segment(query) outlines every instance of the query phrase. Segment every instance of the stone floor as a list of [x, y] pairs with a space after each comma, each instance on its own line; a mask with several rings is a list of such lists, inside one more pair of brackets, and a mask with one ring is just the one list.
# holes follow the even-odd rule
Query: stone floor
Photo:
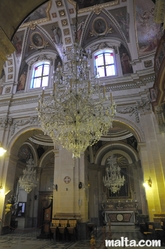
[[[90, 248], [90, 238], [82, 241], [83, 240], [77, 241], [66, 241], [68, 242], [60, 241], [56, 241], [48, 239], [37, 239], [37, 237], [40, 233], [40, 230], [35, 229], [31, 228], [33, 229], [29, 229], [19, 230], [17, 229], [13, 232], [12, 233], [0, 236], [0, 249], [86, 249]], [[130, 240], [132, 239], [138, 241], [145, 238], [143, 236], [139, 231], [139, 227], [129, 226], [112, 226], [110, 232], [108, 228], [107, 228], [106, 232], [103, 228], [98, 228], [97, 237], [95, 233], [96, 243], [96, 249], [103, 249], [105, 248], [104, 244], [104, 240], [107, 239], [115, 239], [113, 240], [119, 239], [122, 237], [126, 237]], [[160, 248], [165, 248], [165, 245]], [[117, 247], [119, 249], [124, 247]], [[149, 247], [143, 247], [145, 249]]]

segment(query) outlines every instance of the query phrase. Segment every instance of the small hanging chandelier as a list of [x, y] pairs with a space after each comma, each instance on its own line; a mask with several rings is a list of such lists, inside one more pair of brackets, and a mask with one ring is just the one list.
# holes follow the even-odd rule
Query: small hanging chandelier
[[122, 177], [120, 173], [121, 169], [118, 165], [117, 162], [117, 158], [112, 155], [108, 160], [108, 166], [106, 168], [106, 174], [103, 178], [103, 182], [105, 187], [106, 187], [112, 191], [112, 193], [115, 193], [120, 190], [121, 187], [124, 186], [125, 180], [124, 174]]
[[23, 171], [23, 174], [19, 179], [20, 188], [24, 189], [27, 193], [30, 193], [37, 185], [37, 180], [38, 182], [36, 175], [36, 171], [34, 165], [34, 159], [33, 161], [31, 154], [30, 157], [28, 161], [26, 163], [26, 167]]
[[[80, 157], [80, 154], [86, 150], [88, 146], [91, 146], [99, 141], [102, 135], [106, 135], [108, 131], [112, 126], [112, 122], [115, 114], [116, 106], [112, 97], [112, 93], [111, 91], [108, 98], [106, 95], [105, 86], [100, 86], [100, 84], [98, 76], [92, 77], [91, 76], [89, 59], [91, 58], [91, 51], [86, 51], [80, 47], [77, 41], [77, 31], [76, 34], [76, 39], [71, 51], [65, 52], [63, 67], [59, 63], [54, 76], [54, 85], [52, 94], [48, 96], [43, 92], [38, 104], [38, 115], [42, 130], [51, 137], [55, 144], [61, 144], [63, 147], [72, 152], [73, 157]], [[76, 3], [76, 32], [78, 22], [77, 17], [78, 9]]]

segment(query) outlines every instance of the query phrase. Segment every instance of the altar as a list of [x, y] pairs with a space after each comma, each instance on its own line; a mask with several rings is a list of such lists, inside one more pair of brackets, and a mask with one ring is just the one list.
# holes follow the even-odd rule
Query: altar
[[126, 201], [120, 202], [114, 202], [103, 204], [102, 205], [103, 212], [102, 213], [104, 219], [104, 223], [106, 224], [109, 223], [112, 225], [133, 225], [135, 224], [137, 209], [138, 205], [137, 201]]
[[110, 223], [112, 225], [134, 225], [135, 223], [135, 212], [133, 211], [105, 211], [105, 216], [104, 218], [106, 223]]

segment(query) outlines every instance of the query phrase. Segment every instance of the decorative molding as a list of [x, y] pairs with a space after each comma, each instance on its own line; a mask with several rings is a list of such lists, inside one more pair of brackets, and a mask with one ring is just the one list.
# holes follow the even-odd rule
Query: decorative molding
[[11, 135], [15, 135], [14, 134], [16, 130], [17, 129], [23, 126], [26, 126], [27, 124], [29, 125], [33, 125], [33, 124], [37, 125], [39, 124], [38, 120], [38, 116], [31, 116], [31, 117], [24, 119], [14, 120], [12, 125], [11, 128]]
[[90, 48], [92, 52], [96, 51], [97, 50], [107, 48], [111, 48], [115, 50], [116, 52], [116, 46], [114, 46], [113, 47], [112, 42], [100, 42], [102, 43], [98, 43], [94, 45], [91, 47]]
[[133, 116], [134, 115], [136, 122], [139, 123], [140, 121], [139, 113], [140, 114], [144, 114], [146, 112], [151, 110], [150, 102], [149, 98], [141, 98], [141, 100], [136, 102], [136, 104], [134, 105], [129, 106], [124, 108], [122, 107], [117, 107], [117, 113], [126, 114], [130, 114], [130, 116]]
[[0, 127], [5, 128], [7, 128], [8, 125], [12, 125], [12, 121], [13, 121], [11, 117], [3, 116], [5, 117], [0, 118]]
[[158, 124], [160, 132], [165, 133], [165, 105], [164, 103], [155, 107], [155, 111], [156, 117]]
[[39, 61], [43, 61], [47, 60], [51, 62], [52, 65], [53, 62], [53, 58], [51, 56], [44, 54], [42, 54], [37, 56], [31, 60], [30, 59], [30, 63], [28, 63], [28, 60], [27, 62], [29, 65], [31, 70], [31, 66], [36, 62]]
[[137, 80], [138, 79], [132, 79], [132, 81], [122, 82], [117, 82], [117, 81], [116, 77], [113, 85], [113, 81], [111, 81], [111, 86], [106, 86], [106, 91], [114, 90], [115, 91], [124, 90], [140, 88], [142, 86], [146, 86], [147, 83], [151, 83], [152, 81], [154, 84], [155, 75], [152, 75], [148, 76], [144, 76]]
[[[104, 8], [105, 8], [117, 5], [119, 4], [119, 0], [113, 0], [115, 1], [107, 2], [108, 3], [97, 4], [89, 7], [81, 8], [78, 10], [78, 13], [83, 13], [93, 11], [91, 12], [100, 13], [97, 11], [101, 10], [100, 11]], [[72, 0], [68, 0], [69, 4], [70, 2], [75, 8], [76, 4], [76, 1]]]
[[152, 60], [148, 60], [144, 61], [144, 64], [145, 68], [152, 67], [153, 65], [153, 64]]
[[[37, 97], [31, 98], [29, 98], [30, 94], [30, 93], [29, 91], [29, 96], [25, 96], [24, 98], [12, 100], [11, 105], [11, 106], [15, 106], [25, 104], [27, 104], [25, 105], [35, 103], [37, 104], [38, 102], [38, 96]], [[38, 95], [41, 93], [42, 92], [38, 92]], [[26, 107], [26, 112], [27, 110], [27, 106]], [[21, 97], [23, 97], [22, 94]], [[8, 102], [7, 104], [9, 104]]]

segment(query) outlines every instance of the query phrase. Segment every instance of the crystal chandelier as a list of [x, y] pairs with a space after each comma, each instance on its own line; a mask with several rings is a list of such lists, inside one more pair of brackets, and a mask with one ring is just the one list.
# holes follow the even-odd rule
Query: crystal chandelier
[[106, 168], [106, 174], [103, 178], [103, 182], [105, 187], [106, 187], [112, 191], [112, 193], [115, 193], [120, 190], [121, 187], [125, 185], [124, 184], [125, 180], [124, 175], [122, 177], [120, 173], [121, 169], [118, 165], [117, 162], [117, 158], [113, 155], [107, 160], [108, 162], [108, 166]]
[[[80, 157], [80, 154], [86, 150], [88, 146], [91, 146], [100, 140], [101, 136], [106, 134], [112, 125], [116, 107], [112, 97], [111, 91], [108, 98], [106, 95], [105, 86], [100, 86], [100, 84], [98, 76], [90, 76], [90, 65], [89, 60], [91, 57], [91, 52], [83, 50], [79, 45], [76, 38], [71, 51], [66, 52], [64, 53], [63, 66], [59, 64], [54, 75], [53, 92], [48, 96], [43, 92], [38, 104], [38, 115], [42, 130], [53, 139], [55, 144], [61, 144], [63, 147], [72, 152], [73, 157]], [[77, 29], [77, 3], [76, 5], [76, 31]]]
[[20, 177], [18, 182], [19, 182], [21, 188], [25, 190], [28, 193], [30, 193], [32, 190], [33, 189], [37, 186], [37, 182], [36, 171], [34, 165], [34, 159], [33, 161], [31, 154], [30, 157], [28, 161], [26, 163], [26, 167], [23, 171], [23, 175]]

